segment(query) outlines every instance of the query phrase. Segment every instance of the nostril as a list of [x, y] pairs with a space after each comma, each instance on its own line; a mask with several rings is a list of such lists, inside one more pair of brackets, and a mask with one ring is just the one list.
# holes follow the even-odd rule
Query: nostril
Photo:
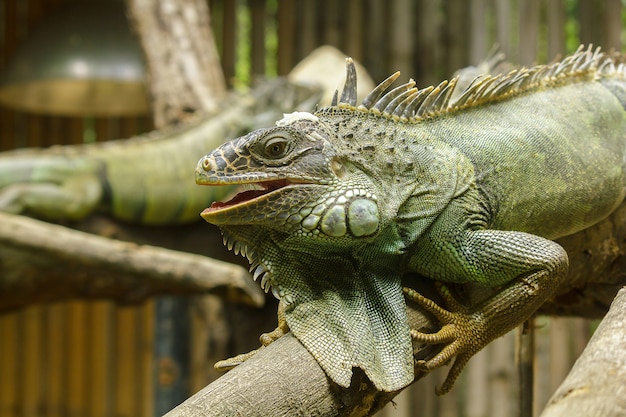
[[203, 169], [206, 171], [210, 171], [213, 170], [213, 167], [211, 163], [210, 159], [205, 157], [202, 162]]

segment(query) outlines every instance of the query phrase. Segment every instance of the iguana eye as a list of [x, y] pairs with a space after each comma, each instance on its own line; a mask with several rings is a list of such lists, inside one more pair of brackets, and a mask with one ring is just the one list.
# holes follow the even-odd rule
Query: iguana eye
[[288, 143], [286, 139], [282, 137], [274, 137], [265, 142], [264, 152], [268, 157], [273, 158], [280, 158], [284, 156], [287, 152]]

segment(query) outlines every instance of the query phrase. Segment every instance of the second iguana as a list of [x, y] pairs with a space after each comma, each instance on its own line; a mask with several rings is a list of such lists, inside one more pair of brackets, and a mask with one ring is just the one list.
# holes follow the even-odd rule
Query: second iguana
[[[379, 390], [395, 391], [413, 382], [412, 337], [422, 342], [445, 345], [438, 355], [418, 364], [426, 371], [436, 368], [457, 357], [440, 391], [446, 392], [472, 355], [531, 316], [554, 292], [567, 276], [568, 255], [553, 239], [580, 231], [609, 215], [624, 199], [626, 183], [626, 70], [612, 58], [592, 48], [581, 50], [557, 63], [480, 78], [463, 91], [455, 91], [455, 80], [418, 91], [411, 82], [386, 92], [398, 73], [384, 81], [358, 106], [356, 102], [356, 73], [350, 61], [344, 93], [329, 108], [286, 116], [272, 128], [258, 130], [220, 146], [199, 161], [195, 178], [200, 185], [243, 185], [246, 189], [229, 201], [215, 203], [201, 214], [204, 219], [221, 227], [226, 245], [250, 259], [254, 278], [281, 300], [287, 325], [334, 382], [345, 387], [350, 385], [353, 368], [361, 368]], [[449, 312], [411, 290], [402, 290], [401, 277], [411, 271], [440, 283]], [[472, 283], [499, 289], [495, 295], [478, 305], [464, 307], [449, 294], [444, 283]], [[408, 328], [404, 295], [418, 302], [442, 322], [442, 328], [432, 335]]]

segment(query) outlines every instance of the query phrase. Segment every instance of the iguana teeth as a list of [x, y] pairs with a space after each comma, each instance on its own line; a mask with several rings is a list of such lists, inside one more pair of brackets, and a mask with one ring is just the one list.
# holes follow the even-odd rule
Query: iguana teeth
[[262, 184], [256, 183], [246, 183], [248, 184], [243, 184], [239, 185], [240, 192], [241, 191], [264, 191], [267, 189]]

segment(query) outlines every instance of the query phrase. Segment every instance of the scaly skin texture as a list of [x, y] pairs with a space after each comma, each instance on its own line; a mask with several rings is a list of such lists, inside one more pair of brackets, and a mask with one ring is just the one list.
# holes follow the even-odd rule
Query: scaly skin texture
[[[296, 113], [281, 119], [274, 128], [255, 131], [217, 148], [199, 161], [196, 171], [196, 182], [207, 185], [255, 184], [229, 202], [216, 203], [202, 213], [204, 219], [221, 227], [226, 245], [249, 258], [255, 278], [281, 300], [287, 324], [335, 383], [349, 387], [354, 366], [362, 369], [380, 391], [399, 390], [413, 381], [412, 337], [424, 343], [445, 344], [440, 353], [419, 365], [425, 370], [435, 369], [457, 356], [440, 393], [448, 391], [468, 359], [492, 340], [526, 320], [551, 296], [567, 274], [567, 253], [551, 239], [575, 233], [605, 218], [624, 199], [626, 144], [626, 88], [624, 69], [598, 51], [580, 50], [560, 63], [482, 79], [451, 99], [456, 80], [418, 91], [411, 82], [382, 95], [397, 74], [388, 79], [357, 107], [354, 93], [356, 76], [349, 62], [347, 82], [339, 102], [314, 114]], [[409, 289], [403, 291], [400, 280], [409, 271], [442, 283], [472, 283], [499, 288], [498, 293], [478, 306], [461, 306], [442, 284], [441, 289], [448, 311]], [[443, 323], [441, 330], [431, 335], [407, 328], [404, 295], [434, 314]]]

